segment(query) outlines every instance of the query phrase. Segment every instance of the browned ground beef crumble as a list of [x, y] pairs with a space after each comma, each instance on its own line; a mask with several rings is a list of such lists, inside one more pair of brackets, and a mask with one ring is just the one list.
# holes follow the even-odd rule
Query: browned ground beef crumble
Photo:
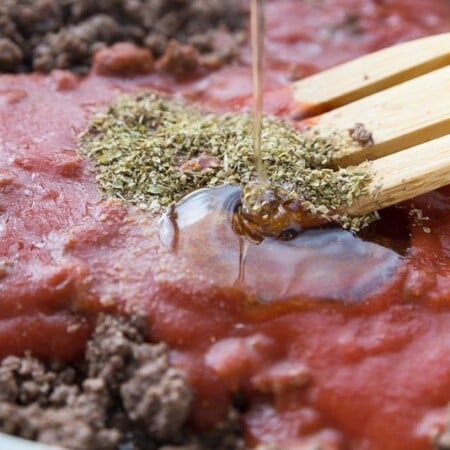
[[[86, 73], [89, 69], [92, 56], [97, 49], [121, 41], [129, 41], [148, 48], [156, 58], [162, 56], [168, 47], [172, 53], [181, 44], [188, 45], [189, 51], [197, 51], [203, 56], [202, 63], [209, 68], [217, 67], [236, 56], [239, 43], [243, 39], [248, 13], [247, 2], [239, 0], [78, 0], [1, 0], [0, 5], [0, 72], [24, 72], [33, 70], [47, 72], [53, 69], [69, 69], [79, 73]], [[178, 65], [176, 71], [181, 71]]]
[[185, 423], [194, 395], [182, 372], [169, 364], [168, 347], [164, 343], [154, 344], [147, 343], [145, 329], [137, 318], [126, 320], [103, 314], [98, 320], [96, 328], [87, 346], [84, 361], [72, 366], [58, 361], [41, 362], [30, 355], [22, 357], [10, 356], [4, 359], [0, 366], [0, 431], [45, 443], [83, 450], [109, 450], [123, 448], [130, 450], [165, 448], [197, 450], [216, 449], [228, 450], [245, 448], [240, 433], [239, 414], [231, 410], [228, 419], [209, 432], [196, 435], [188, 429]]

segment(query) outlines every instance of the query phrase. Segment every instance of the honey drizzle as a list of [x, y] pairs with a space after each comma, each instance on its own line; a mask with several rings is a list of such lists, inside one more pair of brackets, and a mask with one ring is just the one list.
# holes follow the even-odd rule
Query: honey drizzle
[[241, 287], [245, 286], [245, 272], [246, 260], [249, 247], [249, 240], [244, 236], [239, 236], [239, 254], [238, 273], [238, 277], [234, 285], [234, 286]]
[[265, 0], [251, 0], [251, 34], [252, 56], [253, 99], [253, 125], [254, 155], [257, 177], [260, 182], [265, 179], [261, 150], [262, 120], [263, 98], [263, 64], [264, 42], [264, 30], [265, 26], [264, 7]]

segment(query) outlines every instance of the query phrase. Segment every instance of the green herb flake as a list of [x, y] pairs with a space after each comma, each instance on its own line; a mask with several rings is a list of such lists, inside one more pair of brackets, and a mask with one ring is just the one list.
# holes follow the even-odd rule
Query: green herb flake
[[[127, 201], [144, 209], [144, 205], [153, 205], [156, 200], [161, 207], [166, 207], [196, 189], [229, 183], [245, 185], [256, 178], [253, 153], [252, 120], [251, 115], [239, 113], [214, 114], [204, 112], [153, 92], [148, 91], [135, 96], [122, 96], [94, 118], [87, 129], [79, 137], [79, 151], [94, 162], [97, 180], [106, 194]], [[369, 171], [356, 167], [335, 170], [331, 168], [332, 157], [338, 150], [331, 140], [316, 135], [310, 136], [303, 135], [290, 124], [278, 118], [264, 117], [262, 136], [262, 155], [268, 180], [274, 190], [286, 193], [290, 200], [297, 200], [306, 211], [329, 220], [336, 221], [347, 228], [359, 229], [375, 219], [377, 214], [355, 217], [332, 212], [338, 210], [344, 210], [360, 195], [366, 192], [371, 177]]]

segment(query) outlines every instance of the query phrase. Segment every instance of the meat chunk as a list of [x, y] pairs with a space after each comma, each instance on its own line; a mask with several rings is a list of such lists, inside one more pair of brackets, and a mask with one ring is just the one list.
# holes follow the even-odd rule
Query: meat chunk
[[[212, 70], [238, 54], [237, 50], [245, 34], [248, 6], [243, 0], [234, 0], [226, 2], [214, 0], [103, 0], [96, 1], [84, 0], [3, 0], [0, 4], [0, 72], [18, 72], [34, 70], [48, 72], [54, 69], [69, 69], [79, 73], [86, 73], [89, 69], [94, 53], [106, 45], [127, 41], [146, 48], [156, 57], [163, 55], [172, 39], [176, 38], [183, 44], [192, 44], [194, 49], [205, 56], [205, 66]], [[193, 59], [187, 58], [189, 65], [184, 71], [191, 72]]]
[[101, 75], [128, 76], [144, 74], [150, 73], [153, 69], [153, 56], [150, 50], [140, 48], [130, 43], [117, 43], [110, 47], [102, 48], [94, 55], [93, 70], [96, 73]]
[[177, 77], [195, 74], [201, 66], [201, 54], [191, 45], [183, 44], [174, 39], [169, 42], [165, 51], [159, 62], [161, 69]]
[[20, 65], [22, 63], [24, 56], [22, 49], [14, 42], [10, 39], [6, 38], [0, 38], [0, 71], [9, 71]]
[[[128, 439], [132, 430], [139, 430], [132, 439], [140, 439], [146, 442], [161, 442], [174, 443], [180, 441], [193, 396], [191, 389], [180, 370], [171, 366], [168, 355], [168, 347], [164, 344], [150, 344], [145, 341], [145, 325], [137, 317], [127, 320], [107, 315], [102, 315], [87, 346], [85, 361], [77, 366], [71, 366], [55, 361], [45, 363], [29, 355], [22, 358], [11, 356], [4, 359], [0, 366], [0, 431], [45, 443], [79, 450], [113, 450]], [[135, 449], [142, 448], [137, 443]]]

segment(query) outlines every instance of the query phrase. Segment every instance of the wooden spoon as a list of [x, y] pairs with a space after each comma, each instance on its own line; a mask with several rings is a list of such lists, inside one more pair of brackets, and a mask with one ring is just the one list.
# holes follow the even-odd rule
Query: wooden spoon
[[372, 133], [373, 143], [365, 146], [352, 139], [346, 139], [345, 147], [336, 153], [334, 163], [336, 167], [344, 167], [370, 160], [368, 169], [374, 175], [367, 194], [359, 196], [347, 212], [356, 215], [371, 212], [434, 190], [450, 183], [450, 32], [401, 44], [370, 54], [304, 79], [293, 84], [294, 99], [304, 109], [304, 104], [314, 104], [309, 112], [328, 111], [307, 121], [312, 124], [312, 130], [323, 135], [330, 134], [331, 129], [335, 135], [349, 136], [349, 130], [353, 129], [356, 123], [361, 123]]

